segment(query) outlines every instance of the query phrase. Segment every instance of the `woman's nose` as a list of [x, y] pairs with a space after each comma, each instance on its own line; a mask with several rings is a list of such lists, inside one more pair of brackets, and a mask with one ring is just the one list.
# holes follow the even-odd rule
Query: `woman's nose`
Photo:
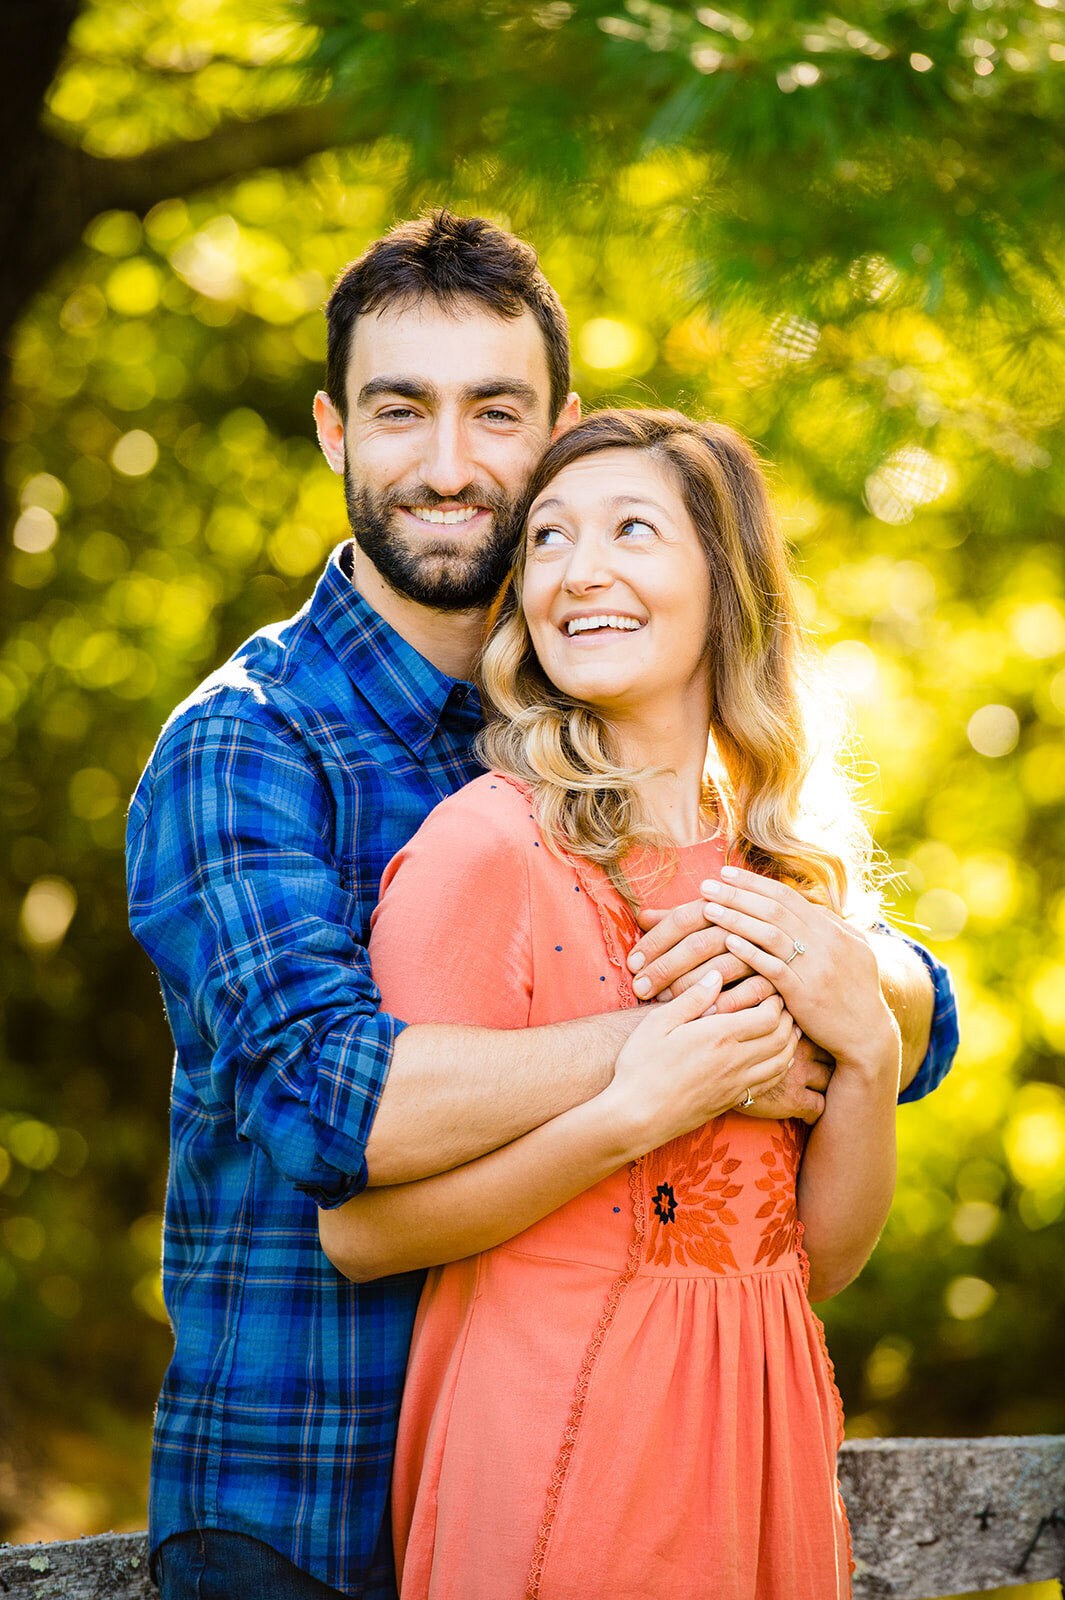
[[599, 549], [594, 545], [581, 543], [577, 544], [570, 554], [563, 578], [563, 588], [570, 593], [578, 594], [609, 586], [613, 581], [613, 576]]

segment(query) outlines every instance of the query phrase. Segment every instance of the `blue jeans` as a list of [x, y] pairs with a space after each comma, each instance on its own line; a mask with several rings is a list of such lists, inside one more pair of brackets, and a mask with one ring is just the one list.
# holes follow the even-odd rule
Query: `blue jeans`
[[298, 1569], [283, 1555], [251, 1536], [225, 1530], [207, 1529], [181, 1533], [166, 1540], [155, 1554], [153, 1569], [163, 1600], [345, 1600], [343, 1594]]

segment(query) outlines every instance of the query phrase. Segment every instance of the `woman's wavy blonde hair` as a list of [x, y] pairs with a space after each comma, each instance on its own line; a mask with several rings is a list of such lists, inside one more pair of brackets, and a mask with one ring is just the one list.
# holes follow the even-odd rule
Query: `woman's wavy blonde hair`
[[[622, 448], [644, 451], [671, 470], [704, 548], [710, 579], [711, 606], [707, 642], [710, 676], [710, 737], [703, 795], [704, 814], [729, 839], [730, 859], [785, 881], [834, 910], [870, 921], [878, 899], [871, 885], [871, 840], [839, 758], [839, 733], [826, 742], [812, 726], [825, 697], [811, 694], [811, 659], [799, 627], [790, 565], [757, 456], [748, 442], [726, 424], [694, 421], [669, 410], [618, 410], [594, 412], [552, 442], [534, 471], [523, 500], [522, 528], [535, 498], [569, 464], [603, 450]], [[539, 824], [549, 847], [599, 864], [632, 907], [637, 901], [621, 865], [634, 848], [649, 848], [664, 860], [675, 859], [675, 847], [654, 826], [641, 804], [638, 787], [651, 773], [624, 765], [608, 722], [596, 709], [565, 694], [546, 678], [534, 651], [521, 604], [528, 543], [523, 535], [487, 641], [480, 674], [488, 718], [480, 749], [487, 764], [530, 786]]]

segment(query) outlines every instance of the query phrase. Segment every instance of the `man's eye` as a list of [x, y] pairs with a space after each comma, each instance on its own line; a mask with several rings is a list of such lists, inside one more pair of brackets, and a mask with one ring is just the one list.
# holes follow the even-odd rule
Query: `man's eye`
[[565, 541], [565, 536], [560, 529], [551, 527], [545, 527], [531, 530], [529, 536], [530, 544], [535, 548], [556, 546]]
[[634, 518], [628, 520], [621, 524], [619, 532], [637, 539], [657, 537], [657, 530], [648, 522], [642, 519]]
[[391, 407], [379, 413], [379, 419], [388, 420], [403, 421], [417, 415], [410, 407]]
[[485, 419], [499, 422], [510, 423], [514, 423], [518, 420], [513, 414], [496, 408], [494, 408], [481, 414]]

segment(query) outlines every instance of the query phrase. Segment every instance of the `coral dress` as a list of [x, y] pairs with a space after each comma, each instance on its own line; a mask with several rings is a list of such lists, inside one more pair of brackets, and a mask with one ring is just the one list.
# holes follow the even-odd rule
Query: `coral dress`
[[[430, 1271], [420, 1303], [403, 1402], [393, 1487], [393, 1515], [402, 1600], [833, 1600], [850, 1594], [848, 1533], [835, 1475], [843, 1415], [820, 1325], [807, 1300], [795, 1192], [804, 1128], [796, 1122], [759, 1120], [731, 1112], [640, 1159], [496, 1249]], [[549, 852], [521, 787], [489, 773], [441, 804], [387, 870], [369, 949], [386, 1007], [406, 1019], [516, 1029], [635, 1005], [623, 959], [638, 931], [626, 905], [597, 868]], [[720, 870], [722, 847], [713, 841], [682, 851], [678, 873], [650, 901], [670, 905], [698, 896], [697, 883]]]

